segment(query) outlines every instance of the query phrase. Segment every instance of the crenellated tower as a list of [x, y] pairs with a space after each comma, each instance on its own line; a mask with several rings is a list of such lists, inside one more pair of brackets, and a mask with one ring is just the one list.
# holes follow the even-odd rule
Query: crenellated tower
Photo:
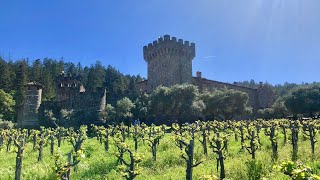
[[170, 38], [169, 34], [159, 38], [146, 46], [143, 47], [143, 53], [145, 61], [148, 63], [148, 74], [147, 91], [150, 92], [160, 85], [167, 86], [171, 86], [177, 84], [188, 83], [192, 83], [192, 61], [195, 56], [195, 43], [189, 43], [189, 41], [184, 41], [175, 37]]

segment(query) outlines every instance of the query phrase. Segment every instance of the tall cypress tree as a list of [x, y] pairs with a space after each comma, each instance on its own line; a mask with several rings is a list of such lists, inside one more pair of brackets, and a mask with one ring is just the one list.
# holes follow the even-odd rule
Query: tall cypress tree
[[114, 104], [119, 100], [124, 97], [125, 91], [127, 89], [127, 85], [126, 81], [127, 81], [123, 74], [118, 71], [113, 67], [109, 65], [106, 71], [105, 86], [107, 88], [108, 94], [109, 95], [107, 99], [108, 101], [108, 103]]
[[8, 92], [12, 89], [9, 88], [11, 88], [11, 84], [12, 80], [10, 74], [10, 68], [7, 62], [5, 62], [0, 56], [0, 89], [2, 89], [6, 91], [7, 92]]
[[[27, 76], [28, 64], [26, 60], [23, 60], [16, 62], [16, 74], [14, 88], [16, 92], [14, 96], [14, 98], [16, 102], [15, 108], [16, 112], [20, 112], [21, 109], [23, 105], [23, 102], [25, 98], [24, 88], [27, 83]], [[16, 115], [16, 120], [17, 118], [17, 113]]]
[[51, 100], [55, 97], [55, 88], [54, 77], [53, 79], [51, 72], [50, 74], [50, 70], [46, 69], [45, 69], [42, 74], [42, 80], [41, 82], [44, 87], [42, 100], [44, 101]]
[[95, 65], [90, 67], [88, 75], [88, 78], [87, 89], [91, 91], [95, 91], [98, 89], [96, 88], [104, 87], [104, 82], [106, 75], [105, 69], [102, 65], [101, 62], [97, 61]]
[[34, 61], [31, 68], [31, 75], [30, 80], [33, 81], [40, 82], [40, 81], [42, 77], [42, 69], [43, 69], [41, 60], [39, 59], [38, 59]]

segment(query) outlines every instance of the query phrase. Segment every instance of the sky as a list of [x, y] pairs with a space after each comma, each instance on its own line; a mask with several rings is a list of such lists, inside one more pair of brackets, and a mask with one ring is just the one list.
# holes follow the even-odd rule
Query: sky
[[193, 76], [196, 71], [201, 71], [204, 78], [226, 82], [243, 81], [252, 79], [273, 84], [281, 84], [285, 82], [292, 82], [296, 83], [320, 81], [320, 0], [172, 0], [89, 0], [30, 0], [26, 1], [16, 0], [0, 0], [0, 55], [5, 59], [18, 60], [26, 57], [31, 61], [48, 57], [76, 63], [80, 62], [83, 66], [89, 66], [100, 60], [104, 66], [112, 65], [125, 74], [140, 75], [147, 78], [147, 64], [143, 58], [143, 46], [166, 34], [196, 43], [196, 56], [193, 61]]

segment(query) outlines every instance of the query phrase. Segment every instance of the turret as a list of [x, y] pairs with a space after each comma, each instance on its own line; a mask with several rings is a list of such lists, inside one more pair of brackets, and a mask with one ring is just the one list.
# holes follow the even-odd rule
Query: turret
[[160, 85], [167, 86], [171, 86], [175, 84], [191, 83], [192, 75], [192, 61], [195, 56], [195, 43], [190, 43], [189, 41], [185, 41], [181, 39], [177, 39], [176, 37], [169, 38], [171, 37], [169, 35], [165, 35], [143, 47], [143, 53], [145, 61], [148, 63], [148, 74], [147, 91], [150, 92]]
[[38, 111], [41, 104], [42, 92], [43, 86], [40, 84], [36, 82], [31, 82], [26, 85], [25, 86], [25, 98], [22, 109], [21, 110], [18, 115], [18, 119], [17, 126], [23, 128], [28, 128], [37, 127], [39, 126], [38, 115]]

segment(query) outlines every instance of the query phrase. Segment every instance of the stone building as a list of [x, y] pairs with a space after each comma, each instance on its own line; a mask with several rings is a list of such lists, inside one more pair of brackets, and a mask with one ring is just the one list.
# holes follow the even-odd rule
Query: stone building
[[24, 107], [22, 111], [19, 115], [18, 126], [26, 128], [31, 127], [37, 127], [42, 124], [39, 120], [44, 120], [46, 115], [45, 112], [48, 111], [52, 111], [56, 119], [63, 119], [61, 112], [63, 110], [71, 112], [72, 116], [68, 122], [65, 126], [76, 126], [80, 124], [86, 124], [86, 121], [98, 120], [100, 113], [105, 111], [106, 103], [106, 90], [102, 88], [98, 89], [94, 92], [88, 91], [87, 92], [81, 82], [81, 76], [72, 76], [63, 72], [55, 79], [56, 87], [56, 95], [54, 100], [50, 101], [46, 101], [41, 103], [41, 98], [42, 88], [43, 88], [40, 84], [32, 82], [27, 84], [26, 98]]
[[222, 88], [226, 88], [233, 89], [245, 92], [249, 95], [249, 104], [253, 109], [255, 111], [262, 108], [270, 107], [273, 103], [275, 99], [275, 95], [270, 87], [261, 83], [258, 88], [250, 88], [233, 84], [210, 80], [202, 77], [201, 72], [197, 71], [196, 77], [192, 77], [192, 61], [195, 56], [195, 43], [189, 43], [189, 41], [184, 41], [175, 37], [170, 38], [169, 34], [164, 36], [143, 47], [143, 56], [148, 66], [148, 79], [138, 83], [138, 87], [140, 91], [150, 93], [157, 87], [161, 85], [169, 87], [176, 84], [189, 83], [196, 85], [200, 91], [217, 89]]
[[73, 76], [69, 74], [62, 72], [56, 79], [56, 88], [57, 92], [55, 100], [51, 102], [47, 102], [47, 104], [52, 103], [64, 109], [76, 111], [82, 111], [80, 110], [91, 111], [95, 111], [100, 112], [105, 110], [106, 102], [106, 90], [103, 88], [99, 88], [95, 91], [86, 91], [86, 90], [81, 82], [81, 76], [77, 75]]
[[42, 92], [43, 86], [40, 84], [35, 82], [31, 82], [25, 85], [25, 99], [22, 107], [18, 115], [17, 126], [20, 127], [25, 127], [25, 128], [37, 126], [39, 125], [38, 116], [38, 111], [40, 107], [41, 103]]
[[170, 35], [166, 35], [162, 38], [161, 36], [157, 41], [154, 41], [143, 48], [144, 58], [148, 65], [148, 76], [147, 91], [149, 92], [153, 90], [160, 85], [169, 86], [176, 84], [187, 83], [192, 83], [192, 61], [195, 56], [195, 44], [193, 43], [190, 44], [188, 41], [184, 41], [181, 39], [177, 40], [174, 36], [170, 39]]
[[63, 73], [65, 72], [60, 72], [62, 73], [58, 76], [57, 76], [55, 80], [57, 93], [56, 96], [56, 101], [60, 102], [71, 98], [76, 94], [77, 94], [80, 92], [85, 92], [85, 90], [82, 84], [81, 83], [81, 76], [77, 75], [74, 76]]

